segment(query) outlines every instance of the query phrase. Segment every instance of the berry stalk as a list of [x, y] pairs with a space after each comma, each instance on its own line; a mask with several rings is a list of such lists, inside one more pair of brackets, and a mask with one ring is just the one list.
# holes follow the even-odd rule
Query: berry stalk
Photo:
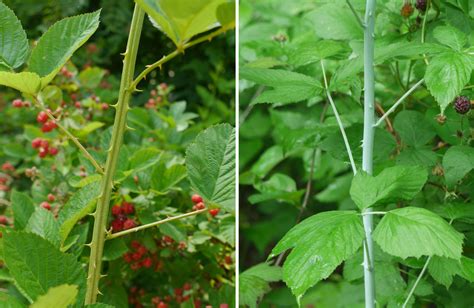
[[138, 49], [144, 18], [144, 11], [136, 4], [135, 4], [126, 51], [124, 55], [122, 75], [118, 101], [115, 106], [116, 110], [111, 142], [107, 157], [105, 168], [105, 173], [101, 181], [101, 191], [94, 215], [94, 226], [93, 230], [92, 241], [89, 245], [91, 250], [90, 255], [87, 282], [87, 288], [85, 302], [86, 305], [95, 303], [99, 292], [99, 281], [101, 277], [102, 257], [105, 240], [110, 199], [113, 186], [113, 179], [115, 172], [118, 159], [119, 151], [123, 141], [123, 136], [127, 128], [126, 123], [126, 119], [129, 108], [129, 103], [132, 93], [129, 89], [133, 80]]
[[[374, 74], [374, 35], [376, 0], [367, 0], [366, 5], [364, 36], [364, 120], [363, 145], [362, 170], [372, 175], [373, 170], [373, 159], [375, 111], [374, 96], [375, 79]], [[364, 242], [364, 275], [365, 297], [365, 308], [371, 308], [375, 307], [375, 294], [373, 242], [372, 237], [373, 219], [373, 215], [363, 215], [363, 222], [366, 238]], [[372, 212], [372, 209], [368, 208], [362, 213]]]

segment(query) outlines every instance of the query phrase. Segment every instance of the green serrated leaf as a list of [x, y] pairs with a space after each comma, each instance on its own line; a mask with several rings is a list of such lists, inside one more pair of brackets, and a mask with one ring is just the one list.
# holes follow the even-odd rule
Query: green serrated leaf
[[0, 49], [0, 64], [6, 66], [11, 69], [15, 69], [21, 66], [25, 61], [29, 51], [29, 45], [27, 37], [19, 19], [18, 19], [13, 11], [4, 4], [0, 2], [0, 42], [1, 40]]
[[431, 259], [428, 265], [428, 271], [431, 276], [439, 283], [443, 285], [448, 289], [452, 283], [455, 275], [459, 272], [461, 268], [461, 264], [459, 260], [457, 260], [435, 256], [431, 258]]
[[343, 6], [335, 4], [328, 4], [320, 6], [315, 10], [309, 13], [306, 18], [312, 22], [314, 26], [314, 30], [318, 36], [324, 39], [342, 40], [361, 39], [363, 36], [363, 32], [362, 28], [358, 23], [356, 18], [347, 6]]
[[41, 78], [37, 74], [29, 72], [14, 73], [10, 72], [0, 71], [0, 84], [17, 90], [23, 93], [33, 95], [37, 94], [40, 89], [41, 82]]
[[64, 243], [68, 235], [76, 223], [82, 218], [86, 215], [92, 212], [95, 207], [95, 201], [99, 194], [100, 190], [100, 185], [96, 182], [92, 182], [79, 190], [72, 196], [64, 206], [60, 212], [58, 217], [58, 221], [60, 225], [60, 230], [61, 242]]
[[472, 62], [468, 55], [453, 51], [451, 52], [444, 52], [432, 58], [426, 70], [425, 77], [427, 88], [441, 107], [442, 114], [446, 108], [461, 91], [468, 82], [472, 71]]
[[231, 211], [234, 207], [235, 189], [235, 130], [230, 124], [221, 124], [209, 128], [200, 133], [186, 151], [186, 165], [189, 179], [194, 190], [198, 193], [208, 202], [218, 204]]
[[423, 188], [428, 176], [426, 169], [418, 166], [396, 166], [384, 169], [381, 173], [376, 176], [371, 176], [364, 172], [359, 172], [354, 178], [350, 190], [351, 197], [358, 207], [362, 210], [370, 207], [395, 202], [401, 200], [411, 200]]
[[451, 26], [439, 26], [434, 29], [433, 34], [434, 38], [441, 43], [454, 49], [455, 50], [460, 51], [467, 42], [467, 38], [465, 34], [456, 28]]
[[61, 252], [48, 241], [35, 234], [23, 232], [11, 232], [4, 235], [4, 241], [5, 261], [9, 269], [11, 274], [19, 288], [32, 300], [36, 300], [40, 296], [46, 294], [51, 287], [55, 287], [62, 284], [72, 284], [79, 286], [79, 299], [83, 298], [85, 291], [85, 285], [86, 275], [82, 268], [81, 264], [77, 262], [75, 257]]
[[100, 10], [95, 12], [66, 18], [56, 23], [47, 30], [39, 40], [32, 52], [29, 61], [29, 71], [36, 73], [41, 77], [41, 82], [42, 88], [49, 83], [78, 48], [82, 46], [92, 35], [97, 29], [99, 25]]
[[426, 209], [414, 207], [407, 207], [390, 211], [385, 215], [377, 226], [373, 234], [373, 238], [384, 251], [390, 254], [404, 259], [408, 257], [435, 256], [446, 257], [458, 260], [461, 258], [463, 240], [464, 236], [458, 232], [441, 217]]
[[151, 188], [156, 191], [161, 193], [165, 193], [178, 184], [182, 180], [186, 177], [186, 167], [183, 165], [175, 164], [171, 166], [167, 167], [163, 161], [154, 167], [152, 171]]
[[443, 157], [444, 174], [448, 187], [452, 187], [468, 173], [474, 168], [474, 148], [466, 146], [453, 146], [448, 149]]
[[162, 31], [174, 42], [176, 46], [181, 46], [191, 38], [196, 35], [219, 26], [217, 12], [219, 6], [226, 3], [226, 0], [195, 0], [191, 2], [187, 0], [135, 0], [151, 18], [155, 26]]
[[340, 56], [347, 55], [349, 48], [347, 44], [342, 42], [335, 41], [329, 40], [323, 40], [315, 42], [306, 42], [302, 44], [298, 45], [292, 49], [289, 55], [290, 63], [297, 67], [306, 65], [317, 62], [323, 59], [332, 58], [336, 56]]
[[[409, 146], [413, 147], [418, 148], [423, 146], [429, 142], [436, 136], [436, 132], [432, 124], [419, 112], [411, 110], [405, 110], [397, 114], [394, 121], [394, 127], [399, 135], [403, 143]], [[416, 129], [412, 128], [416, 127]]]
[[320, 213], [308, 218], [294, 227], [281, 239], [273, 250], [271, 256], [274, 256], [283, 252], [288, 249], [292, 249], [283, 266], [283, 279], [291, 289], [295, 296], [300, 297], [311, 287], [321, 280], [326, 278], [345, 260], [352, 255], [361, 247], [364, 237], [364, 231], [361, 217], [354, 211], [330, 211]]
[[15, 222], [15, 230], [22, 230], [26, 227], [31, 216], [35, 211], [35, 207], [33, 202], [29, 196], [23, 193], [13, 190], [11, 197], [11, 202], [13, 211], [13, 215]]
[[35, 211], [31, 216], [26, 227], [25, 226], [25, 231], [34, 233], [51, 242], [55, 247], [59, 248], [61, 242], [61, 238], [59, 232], [59, 224], [58, 222], [51, 212], [41, 207], [37, 207]]
[[239, 301], [240, 305], [246, 305], [252, 308], [257, 307], [257, 303], [262, 296], [270, 290], [269, 282], [275, 282], [280, 280], [282, 275], [281, 267], [272, 266], [267, 263], [261, 263], [246, 270], [239, 275]]
[[66, 308], [75, 303], [76, 298], [78, 293], [78, 289], [76, 285], [71, 285], [66, 284], [50, 288], [46, 294], [38, 297], [38, 298], [29, 308]]

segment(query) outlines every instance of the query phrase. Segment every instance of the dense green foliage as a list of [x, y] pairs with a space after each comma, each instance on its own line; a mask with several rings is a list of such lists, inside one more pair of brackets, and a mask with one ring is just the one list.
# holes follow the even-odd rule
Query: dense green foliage
[[[472, 118], [474, 51], [474, 5], [469, 1], [377, 1], [375, 31], [375, 109], [377, 122], [408, 90], [408, 96], [376, 126], [374, 148], [374, 176], [362, 172], [363, 88], [364, 30], [346, 1], [244, 1], [240, 3], [240, 197], [240, 305], [254, 307], [293, 307], [299, 302], [306, 307], [364, 307], [363, 249], [364, 235], [361, 211], [370, 207], [374, 218], [375, 286], [377, 306], [400, 307], [406, 302], [406, 307], [470, 307], [474, 301], [473, 232], [473, 164], [474, 160]], [[327, 93], [332, 96], [346, 132], [357, 172], [354, 176], [336, 117]], [[349, 1], [364, 22], [365, 0]], [[326, 92], [324, 73], [328, 81]]]
[[[222, 19], [215, 6], [199, 17], [200, 24], [186, 41], [219, 28], [230, 30], [212, 40], [188, 49], [163, 66], [162, 71], [155, 71], [137, 86], [145, 91], [132, 95], [123, 145], [119, 148], [111, 146], [115, 108], [120, 90], [120, 76], [123, 56], [117, 54], [125, 49], [132, 8], [130, 1], [124, 1], [122, 7], [114, 1], [103, 1], [103, 10], [61, 19], [67, 15], [88, 12], [98, 9], [96, 1], [4, 1], [12, 10], [0, 2], [0, 19], [6, 21], [0, 28], [0, 37], [13, 44], [0, 49], [0, 184], [0, 301], [14, 307], [54, 307], [83, 306], [87, 283], [86, 278], [94, 220], [97, 199], [102, 192], [101, 180], [108, 152], [119, 151], [107, 223], [101, 230], [108, 230], [103, 252], [99, 302], [95, 307], [188, 307], [206, 305], [234, 304], [235, 187], [234, 78], [234, 48], [231, 18]], [[146, 18], [138, 56], [136, 74], [177, 47]], [[116, 233], [195, 211], [184, 218], [118, 237], [110, 237]], [[207, 210], [198, 212], [191, 198], [196, 192], [202, 196]], [[216, 0], [218, 7], [225, 4], [233, 13], [233, 2]], [[75, 136], [84, 149], [80, 151], [69, 134]], [[123, 25], [115, 24], [112, 19], [123, 18]], [[111, 28], [117, 29], [114, 36], [109, 33]], [[189, 20], [196, 13], [188, 11]], [[36, 43], [31, 40], [41, 37]]]

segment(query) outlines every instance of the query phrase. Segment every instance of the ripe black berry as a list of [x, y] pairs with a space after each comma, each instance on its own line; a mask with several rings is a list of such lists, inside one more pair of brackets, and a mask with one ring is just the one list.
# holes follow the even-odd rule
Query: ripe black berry
[[454, 107], [457, 113], [461, 114], [465, 114], [470, 111], [471, 108], [470, 99], [464, 96], [460, 96], [456, 98], [454, 103]]
[[417, 0], [415, 6], [421, 13], [424, 13], [426, 11], [427, 7], [427, 0]]

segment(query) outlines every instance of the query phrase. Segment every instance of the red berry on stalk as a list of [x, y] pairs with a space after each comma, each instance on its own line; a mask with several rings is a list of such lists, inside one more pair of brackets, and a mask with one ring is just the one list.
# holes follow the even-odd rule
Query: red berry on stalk
[[146, 247], [142, 245], [139, 245], [141, 246], [137, 248], [137, 252], [142, 255], [146, 254], [148, 251]]
[[47, 198], [49, 202], [54, 202], [56, 198], [53, 194], [49, 193], [51, 194], [48, 194]]
[[40, 145], [41, 149], [42, 148], [48, 149], [49, 147], [49, 142], [46, 140], [42, 139]]
[[187, 291], [192, 289], [192, 285], [190, 283], [186, 283], [183, 285], [183, 289]]
[[197, 204], [198, 203], [203, 202], [203, 198], [199, 195], [197, 194], [193, 194], [195, 195], [192, 195], [191, 199], [193, 203]]
[[413, 13], [414, 10], [410, 2], [404, 4], [401, 10], [401, 15], [406, 18], [410, 17]]
[[226, 264], [231, 265], [233, 261], [232, 262], [232, 257], [228, 255], [226, 256], [225, 257], [225, 262]]
[[175, 288], [177, 289], [174, 289], [174, 294], [177, 296], [182, 296], [183, 292], [183, 289], [179, 288]]
[[133, 214], [135, 209], [134, 208], [133, 204], [128, 202], [125, 202], [125, 200], [122, 204], [122, 211], [126, 214]]
[[46, 148], [40, 148], [39, 150], [39, 154], [38, 154], [40, 158], [43, 158], [47, 156], [48, 154], [48, 149]]
[[105, 103], [102, 103], [101, 105], [101, 109], [104, 110], [108, 110], [109, 108], [109, 104]]
[[142, 266], [146, 268], [150, 268], [153, 264], [153, 262], [151, 258], [149, 257], [145, 258], [142, 262]]
[[42, 111], [38, 113], [37, 118], [36, 118], [38, 123], [45, 123], [48, 119], [48, 114], [47, 116], [46, 112]]
[[47, 210], [51, 210], [51, 206], [48, 202], [44, 201], [46, 202], [43, 202], [39, 205], [42, 207]]
[[131, 242], [131, 246], [135, 249], [139, 249], [137, 248], [141, 247], [141, 245], [138, 241], [134, 240]]
[[15, 108], [22, 108], [23, 106], [23, 101], [20, 99], [15, 99], [14, 101], [13, 99], [12, 106]]
[[170, 236], [164, 235], [166, 236], [163, 236], [162, 240], [166, 243], [170, 244], [174, 242], [174, 241]]
[[53, 156], [57, 155], [59, 151], [58, 148], [54, 147], [53, 147], [49, 149], [49, 153], [52, 157]]
[[10, 163], [9, 162], [5, 162], [2, 166], [2, 171], [6, 172], [10, 171], [13, 172], [15, 171], [15, 167]]
[[78, 109], [82, 108], [81, 107], [81, 102], [80, 101], [76, 101], [74, 104], [74, 106]]
[[465, 114], [469, 112], [471, 108], [471, 104], [469, 98], [464, 96], [459, 96], [455, 99], [454, 106], [454, 107], [457, 113], [461, 114]]
[[131, 219], [127, 219], [123, 224], [124, 231], [125, 230], [130, 229], [136, 226], [135, 221]]
[[225, 304], [220, 304], [220, 307], [218, 308], [228, 308], [229, 306], [230, 305], [223, 303]]
[[205, 204], [202, 202], [200, 202], [196, 204], [195, 207], [196, 210], [201, 210], [205, 208]]
[[111, 226], [112, 226], [112, 230], [115, 232], [122, 231], [123, 229], [123, 224], [124, 224], [121, 220], [117, 219], [115, 219], [114, 221], [113, 219]]
[[41, 129], [44, 132], [50, 132], [56, 128], [56, 125], [54, 121], [48, 121], [44, 123]]
[[168, 308], [168, 305], [166, 303], [162, 302], [161, 302], [155, 307], [158, 308]]
[[8, 223], [8, 218], [6, 216], [2, 215], [0, 215], [0, 225], [7, 225]]
[[118, 216], [118, 215], [122, 214], [122, 210], [120, 206], [118, 205], [114, 205], [112, 208], [112, 213], [114, 216]]
[[219, 213], [220, 209], [212, 209], [210, 210], [209, 211], [210, 215], [213, 217], [214, 217]]
[[135, 262], [137, 263], [132, 263], [130, 266], [131, 269], [135, 271], [141, 268], [141, 263], [139, 262]]
[[124, 254], [123, 257], [124, 261], [127, 263], [131, 263], [133, 260], [132, 255], [133, 254], [128, 252]]
[[37, 138], [33, 139], [31, 143], [32, 147], [33, 148], [35, 149], [41, 147], [42, 141], [44, 141], [40, 138]]

